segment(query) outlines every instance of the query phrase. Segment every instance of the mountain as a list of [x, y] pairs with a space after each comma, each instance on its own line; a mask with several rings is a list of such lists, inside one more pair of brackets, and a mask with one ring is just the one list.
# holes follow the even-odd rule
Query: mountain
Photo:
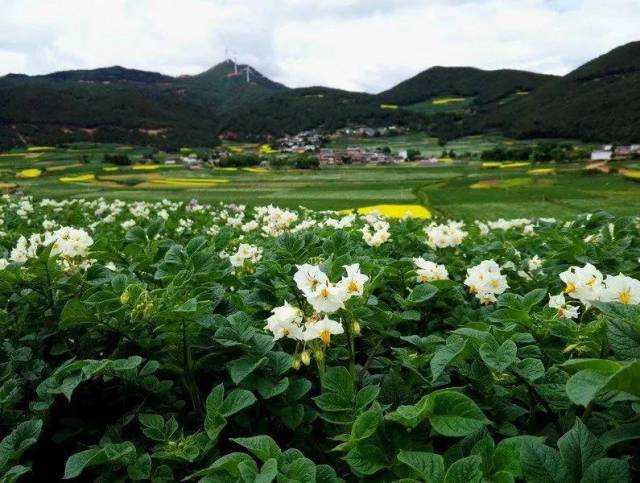
[[270, 80], [251, 68], [248, 83], [245, 70], [249, 66], [239, 66], [237, 75], [231, 62], [224, 62], [198, 75], [175, 77], [117, 66], [90, 70], [74, 70], [36, 76], [10, 74], [0, 79], [0, 147], [24, 143], [46, 144], [77, 140], [92, 140], [161, 145], [168, 148], [187, 144], [216, 145], [220, 113], [287, 88]]
[[386, 103], [402, 105], [412, 104], [440, 97], [447, 96], [473, 97], [478, 104], [484, 104], [502, 99], [519, 91], [528, 92], [537, 88], [555, 78], [554, 76], [515, 70], [498, 70], [490, 71], [469, 67], [445, 67], [437, 66], [426, 70], [378, 95], [379, 100]]
[[97, 69], [64, 71], [36, 76], [13, 74], [0, 78], [0, 148], [23, 144], [50, 144], [82, 140], [106, 141], [154, 145], [168, 149], [186, 145], [215, 145], [220, 133], [232, 133], [244, 139], [257, 139], [314, 128], [331, 131], [349, 125], [383, 126], [396, 123], [446, 139], [472, 134], [495, 132], [514, 137], [560, 137], [619, 142], [638, 142], [640, 136], [640, 42], [634, 42], [617, 48], [562, 77], [508, 69], [488, 71], [470, 67], [432, 67], [380, 94], [359, 93], [324, 87], [290, 88], [268, 78], [249, 66], [225, 61], [197, 75], [175, 77], [117, 66]]
[[225, 61], [195, 76], [183, 76], [175, 79], [175, 83], [185, 89], [186, 93], [198, 102], [203, 102], [208, 106], [220, 111], [226, 111], [237, 108], [242, 105], [253, 102], [260, 98], [271, 94], [288, 90], [288, 88], [282, 84], [272, 81], [250, 66], [240, 64], [236, 66], [230, 61]]
[[638, 142], [640, 138], [640, 42], [633, 42], [617, 48], [583, 65], [565, 76], [545, 84], [524, 98], [502, 106], [494, 106], [479, 115], [479, 129], [498, 129], [511, 136], [526, 137], [560, 137], [609, 142]]

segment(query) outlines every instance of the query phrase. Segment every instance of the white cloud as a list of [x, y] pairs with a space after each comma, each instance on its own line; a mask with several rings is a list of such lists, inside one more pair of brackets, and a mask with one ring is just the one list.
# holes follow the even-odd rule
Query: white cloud
[[225, 47], [236, 50], [239, 61], [249, 63], [266, 75], [291, 86], [323, 85], [356, 90], [381, 91], [432, 65], [469, 65], [485, 68], [515, 68], [562, 74], [618, 45], [635, 39], [640, 18], [640, 2], [633, 0], [465, 0], [316, 0], [66, 0], [58, 2], [43, 0], [0, 0], [0, 74], [19, 71], [34, 74], [73, 68], [91, 68], [117, 64], [175, 75], [198, 73], [223, 60]]

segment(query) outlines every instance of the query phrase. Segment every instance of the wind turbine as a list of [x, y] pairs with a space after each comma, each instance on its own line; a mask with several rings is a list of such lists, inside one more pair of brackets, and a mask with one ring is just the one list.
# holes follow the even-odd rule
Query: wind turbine
[[250, 83], [250, 78], [251, 68], [248, 64], [245, 68], [246, 80], [247, 83]]

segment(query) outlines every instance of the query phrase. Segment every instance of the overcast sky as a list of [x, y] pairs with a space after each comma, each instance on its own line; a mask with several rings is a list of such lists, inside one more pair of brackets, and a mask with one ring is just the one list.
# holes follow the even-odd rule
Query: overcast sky
[[290, 86], [322, 85], [373, 92], [381, 91], [433, 65], [469, 65], [488, 69], [515, 68], [562, 75], [588, 60], [626, 42], [640, 39], [640, 0], [0, 0], [0, 75], [12, 72], [38, 74], [67, 69], [120, 65], [174, 75], [198, 73], [223, 60], [226, 48], [235, 52], [239, 62], [248, 63], [269, 77]]

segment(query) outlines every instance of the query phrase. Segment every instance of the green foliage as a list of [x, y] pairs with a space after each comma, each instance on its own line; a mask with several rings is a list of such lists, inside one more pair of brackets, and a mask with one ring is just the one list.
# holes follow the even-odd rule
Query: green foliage
[[[565, 319], [547, 302], [565, 286], [557, 275], [571, 265], [591, 262], [607, 274], [637, 274], [640, 241], [635, 218], [616, 218], [601, 211], [572, 219], [571, 226], [549, 220], [525, 220], [534, 227], [523, 234], [523, 225], [485, 230], [471, 222], [465, 224], [466, 237], [458, 247], [434, 248], [425, 243], [424, 228], [430, 223], [413, 219], [388, 220], [391, 239], [374, 249], [362, 239], [365, 217], [347, 218], [353, 226], [331, 227], [338, 215], [301, 210], [294, 212], [162, 202], [142, 205], [75, 200], [56, 202], [7, 197], [1, 201], [6, 235], [0, 242], [6, 258], [48, 220], [91, 229], [92, 244], [78, 257], [59, 250], [66, 245], [38, 246], [21, 261], [12, 258], [0, 272], [0, 422], [6, 430], [0, 444], [0, 477], [5, 481], [58, 479], [103, 481], [308, 482], [394, 481], [399, 482], [543, 482], [578, 483], [632, 481], [638, 474], [640, 348], [639, 305], [597, 301], [580, 308], [579, 319]], [[322, 319], [293, 279], [298, 265], [315, 264], [334, 285], [356, 264], [367, 277], [360, 296], [352, 296], [330, 315], [340, 327], [330, 338], [294, 338], [271, 329], [286, 301], [310, 328]], [[491, 304], [483, 305], [464, 283], [469, 268], [491, 258], [499, 262], [510, 287]], [[419, 284], [414, 259], [420, 257], [446, 265], [449, 279]], [[233, 265], [229, 259], [244, 242], [262, 248], [256, 259]], [[244, 231], [234, 220], [242, 212], [242, 224], [255, 219], [261, 229]], [[17, 214], [28, 204], [34, 208], [24, 217]], [[133, 217], [135, 225], [121, 223]]]

